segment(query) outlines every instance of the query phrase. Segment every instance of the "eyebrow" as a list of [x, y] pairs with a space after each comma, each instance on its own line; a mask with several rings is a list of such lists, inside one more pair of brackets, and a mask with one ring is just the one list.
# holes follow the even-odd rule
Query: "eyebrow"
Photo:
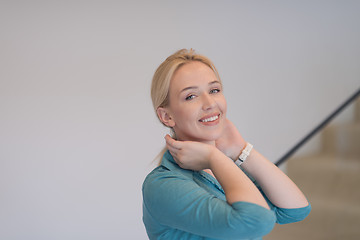
[[[187, 87], [181, 90], [180, 93], [184, 92], [185, 91], [193, 89], [197, 89], [199, 87], [195, 86], [191, 86]], [[217, 83], [222, 84], [217, 80], [213, 81], [208, 83], [210, 84], [208, 84], [209, 86]]]

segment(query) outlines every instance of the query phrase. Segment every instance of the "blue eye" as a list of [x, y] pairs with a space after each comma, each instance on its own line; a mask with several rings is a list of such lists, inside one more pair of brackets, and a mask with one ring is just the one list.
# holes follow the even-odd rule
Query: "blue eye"
[[213, 89], [209, 92], [212, 93], [216, 93], [220, 92], [220, 89], [219, 89], [215, 88], [217, 89]]
[[190, 95], [186, 97], [185, 100], [190, 100], [194, 98], [196, 96], [194, 95]]

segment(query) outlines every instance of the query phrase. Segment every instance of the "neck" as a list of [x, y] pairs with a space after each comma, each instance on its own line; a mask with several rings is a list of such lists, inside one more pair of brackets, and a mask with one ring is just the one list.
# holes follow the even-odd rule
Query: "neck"
[[214, 146], [215, 146], [215, 141], [200, 141], [206, 144], [208, 144]]
[[207, 141], [208, 140], [194, 139], [185, 138], [177, 136], [177, 140], [182, 141], [191, 141], [204, 143], [210, 145], [215, 146], [215, 140]]

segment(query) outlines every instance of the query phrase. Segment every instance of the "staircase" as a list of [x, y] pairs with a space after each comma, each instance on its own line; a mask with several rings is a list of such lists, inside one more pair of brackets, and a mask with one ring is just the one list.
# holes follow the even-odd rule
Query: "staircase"
[[264, 238], [264, 240], [360, 240], [360, 98], [356, 101], [348, 107], [354, 108], [353, 121], [344, 123], [332, 123], [322, 130], [321, 135], [321, 145], [317, 153], [305, 156], [297, 156], [290, 159], [286, 164], [288, 176], [297, 184], [307, 197], [312, 206], [312, 210], [309, 216], [302, 222], [284, 225], [277, 225], [271, 233]]

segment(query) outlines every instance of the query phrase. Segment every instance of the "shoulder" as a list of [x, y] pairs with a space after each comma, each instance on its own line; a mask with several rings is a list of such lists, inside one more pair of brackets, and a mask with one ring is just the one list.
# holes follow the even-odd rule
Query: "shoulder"
[[176, 183], [180, 180], [193, 180], [193, 171], [183, 169], [177, 165], [168, 151], [164, 154], [161, 165], [152, 170], [146, 177], [143, 184], [143, 189], [155, 187], [158, 188], [164, 185], [169, 185]]
[[142, 189], [144, 195], [149, 192], [152, 193], [166, 190], [166, 189], [182, 183], [187, 182], [193, 179], [193, 175], [192, 171], [190, 171], [179, 169], [170, 169], [164, 166], [158, 166], [158, 167], [151, 171], [146, 177], [143, 183]]
[[180, 198], [193, 189], [195, 184], [193, 180], [192, 172], [188, 172], [187, 170], [179, 170], [169, 169], [163, 166], [159, 166], [149, 173], [145, 179], [142, 186], [143, 203], [146, 208], [151, 214], [158, 215], [165, 209], [167, 209], [169, 213], [173, 207], [174, 202], [178, 201]]

